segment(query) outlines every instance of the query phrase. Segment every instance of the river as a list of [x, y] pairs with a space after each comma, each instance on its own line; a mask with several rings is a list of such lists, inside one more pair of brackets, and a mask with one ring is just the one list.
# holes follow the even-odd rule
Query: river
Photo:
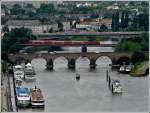
[[[25, 85], [32, 88], [35, 85], [42, 89], [45, 100], [45, 109], [35, 109], [29, 108], [23, 109], [19, 109], [19, 112], [24, 111], [22, 112], [34, 111], [57, 112], [105, 112], [103, 111], [109, 112], [113, 111], [114, 112], [148, 112], [148, 76], [144, 77], [132, 77], [127, 74], [121, 74], [117, 72], [110, 69], [109, 64], [111, 64], [111, 60], [107, 57], [100, 57], [96, 62], [98, 67], [93, 71], [89, 70], [89, 60], [86, 58], [78, 58], [76, 62], [76, 70], [72, 71], [67, 69], [67, 60], [62, 57], [58, 57], [54, 62], [54, 71], [49, 71], [45, 70], [46, 63], [44, 59], [35, 59], [31, 62], [34, 67], [36, 71], [36, 81], [25, 81], [24, 84]], [[108, 87], [106, 80], [106, 70], [109, 70], [109, 75], [113, 78], [119, 79], [123, 87], [123, 91], [122, 95], [112, 95]], [[91, 48], [87, 48], [91, 51], [96, 51], [105, 52], [103, 51], [109, 52], [107, 51], [113, 52], [113, 48], [104, 48], [100, 47], [95, 49]], [[80, 51], [79, 48], [69, 48], [68, 51], [76, 51], [76, 52]], [[80, 81], [76, 81], [75, 77], [76, 73], [80, 74]]]

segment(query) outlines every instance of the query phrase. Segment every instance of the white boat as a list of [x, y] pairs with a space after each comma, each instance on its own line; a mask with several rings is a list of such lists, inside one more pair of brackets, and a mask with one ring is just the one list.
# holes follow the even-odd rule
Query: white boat
[[119, 81], [120, 80], [112, 80], [110, 87], [113, 94], [114, 93], [122, 93], [122, 87]]
[[19, 65], [15, 65], [14, 67], [13, 65], [13, 70], [14, 72], [20, 70], [18, 71], [23, 71], [23, 69], [24, 71], [23, 66]]
[[23, 79], [24, 77], [24, 70], [23, 66], [19, 65], [17, 65], [13, 67], [14, 76], [15, 78], [19, 78]]
[[30, 64], [32, 63], [27, 63], [25, 66], [25, 78], [29, 77], [30, 78], [36, 77], [35, 76], [35, 72], [34, 67]]
[[120, 67], [119, 72], [123, 73], [127, 73], [131, 72], [131, 70], [133, 66], [134, 65], [124, 65]]
[[119, 70], [119, 72], [125, 72], [125, 66], [121, 66]]
[[15, 71], [14, 74], [15, 79], [19, 78], [23, 79], [24, 77], [24, 72], [22, 71]]
[[26, 107], [30, 105], [30, 89], [23, 87], [16, 87], [16, 91], [17, 101], [17, 106], [20, 107]]
[[45, 103], [41, 89], [37, 88], [36, 89], [36, 85], [34, 89], [31, 89], [31, 94], [30, 92], [31, 98], [31, 103], [32, 107], [44, 107], [45, 105]]
[[126, 72], [131, 72], [131, 71], [133, 67], [133, 65], [127, 65], [126, 68]]

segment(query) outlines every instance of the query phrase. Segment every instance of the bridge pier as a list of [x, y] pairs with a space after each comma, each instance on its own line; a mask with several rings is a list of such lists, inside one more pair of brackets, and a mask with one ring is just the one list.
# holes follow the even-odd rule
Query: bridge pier
[[70, 59], [72, 60], [68, 60], [68, 69], [75, 69], [75, 59]]
[[46, 68], [48, 70], [53, 70], [53, 61], [54, 60], [50, 59], [47, 61]]
[[96, 67], [96, 60], [94, 59], [90, 59], [90, 69], [95, 69]]
[[87, 47], [86, 46], [82, 46], [81, 52], [84, 53], [88, 52], [87, 51]]

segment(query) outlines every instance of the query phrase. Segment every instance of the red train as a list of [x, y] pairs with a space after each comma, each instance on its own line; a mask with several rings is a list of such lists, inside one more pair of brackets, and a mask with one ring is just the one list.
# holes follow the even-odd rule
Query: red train
[[31, 40], [27, 43], [25, 44], [28, 45], [34, 45], [32, 46], [37, 45], [61, 45], [59, 46], [64, 45], [62, 46], [73, 45], [75, 46], [80, 45], [100, 45], [100, 41], [72, 41], [68, 40], [64, 41], [50, 40]]

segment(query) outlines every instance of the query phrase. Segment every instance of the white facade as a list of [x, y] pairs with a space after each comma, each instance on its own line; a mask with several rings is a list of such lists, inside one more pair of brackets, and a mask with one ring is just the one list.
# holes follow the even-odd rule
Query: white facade
[[8, 27], [10, 31], [15, 28], [21, 28], [22, 27], [27, 28], [32, 30], [32, 33], [36, 33], [34, 34], [40, 33], [49, 32], [49, 31], [52, 27], [53, 31], [58, 31], [58, 24], [56, 23], [42, 24], [41, 25], [40, 21], [36, 20], [11, 20], [6, 23], [6, 24]]
[[81, 29], [84, 30], [82, 29], [86, 30], [90, 30], [91, 26], [92, 25], [84, 24], [76, 24], [76, 29], [80, 29], [79, 30]]
[[70, 22], [62, 22], [63, 26], [63, 30], [66, 31], [70, 30], [71, 29]]
[[58, 29], [57, 24], [53, 24], [55, 25], [43, 25], [29, 26], [13, 26], [9, 25], [8, 27], [10, 31], [15, 28], [21, 28], [22, 27], [27, 28], [32, 30], [32, 33], [37, 34], [39, 33], [43, 33], [45, 30], [45, 32], [49, 32], [49, 31], [51, 28], [55, 31], [59, 30]]

